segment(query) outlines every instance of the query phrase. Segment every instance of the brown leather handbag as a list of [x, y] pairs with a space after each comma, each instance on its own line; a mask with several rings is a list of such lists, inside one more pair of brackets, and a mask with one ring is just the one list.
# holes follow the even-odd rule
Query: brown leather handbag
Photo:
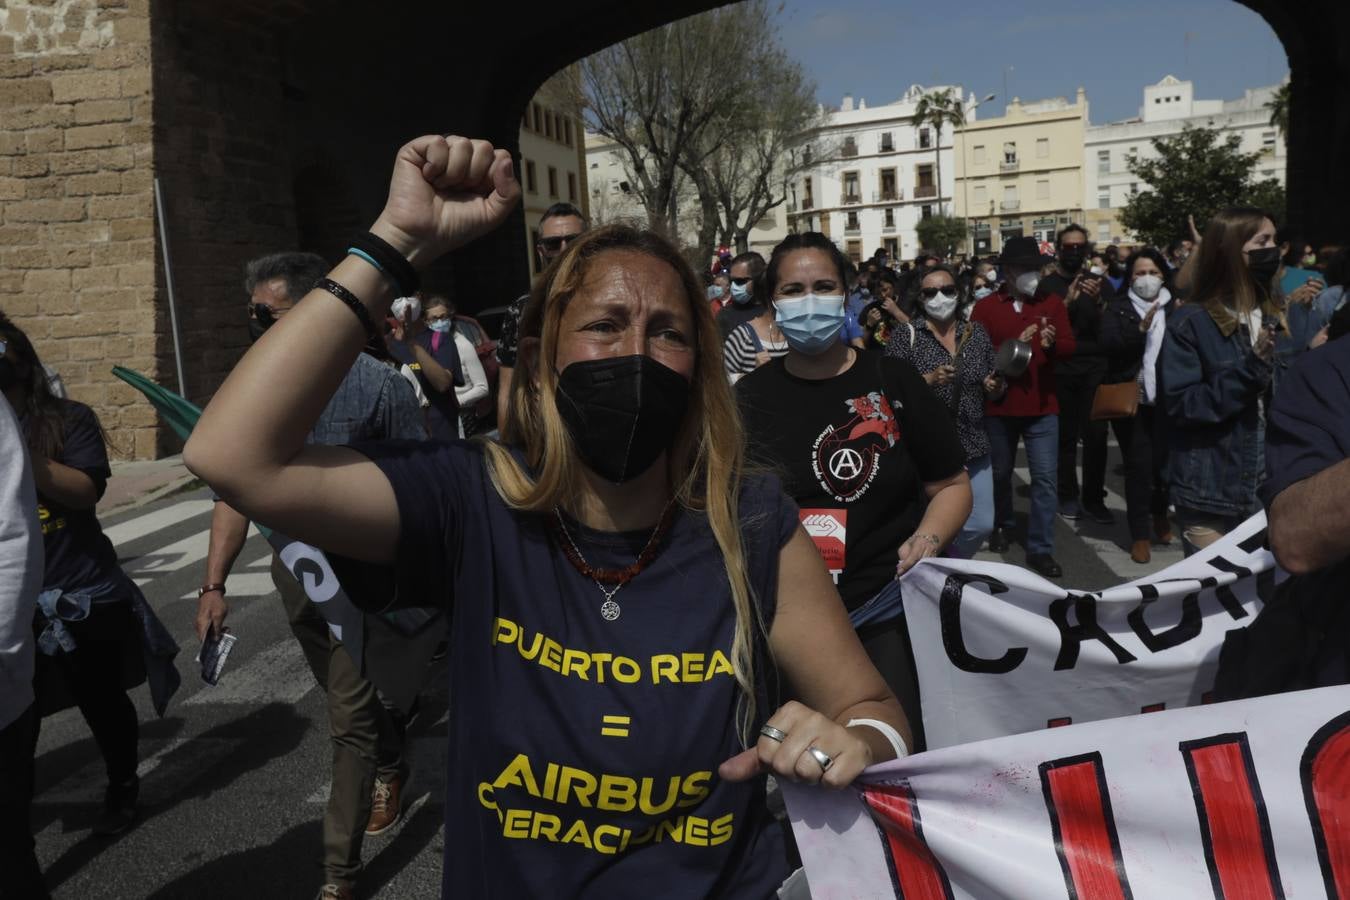
[[1139, 400], [1139, 385], [1135, 380], [1125, 382], [1099, 385], [1094, 396], [1090, 417], [1092, 421], [1117, 419], [1133, 417], [1137, 411]]

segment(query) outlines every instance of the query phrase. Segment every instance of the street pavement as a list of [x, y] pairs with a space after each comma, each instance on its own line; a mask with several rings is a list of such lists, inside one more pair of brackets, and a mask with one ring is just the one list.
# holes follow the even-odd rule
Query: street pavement
[[[229, 581], [230, 627], [238, 639], [218, 687], [204, 686], [194, 667], [196, 588], [203, 582], [211, 504], [209, 491], [196, 489], [103, 517], [124, 568], [137, 582], [183, 649], [176, 660], [184, 682], [163, 719], [156, 719], [144, 686], [132, 692], [141, 718], [142, 813], [137, 827], [118, 837], [100, 840], [89, 833], [106, 783], [99, 754], [78, 711], [68, 710], [44, 720], [38, 751], [34, 815], [38, 854], [54, 897], [90, 899], [312, 898], [320, 882], [321, 819], [328, 792], [329, 747], [325, 703], [291, 634], [268, 572], [271, 555], [262, 537], [253, 530]], [[384, 898], [435, 898], [440, 884], [447, 694], [445, 662], [429, 671], [421, 712], [409, 732], [413, 774], [404, 821], [390, 833], [366, 841], [360, 896]], [[1181, 559], [1179, 545], [1154, 549], [1154, 562], [1144, 567], [1129, 560], [1121, 480], [1113, 471], [1107, 505], [1118, 515], [1115, 527], [1056, 519], [1058, 558], [1065, 570], [1064, 587], [1093, 590], [1132, 580]], [[1005, 561], [1023, 564], [1023, 548], [1015, 542]], [[1023, 521], [1027, 502], [1020, 490], [1014, 500]], [[980, 559], [1000, 558], [982, 551]]]

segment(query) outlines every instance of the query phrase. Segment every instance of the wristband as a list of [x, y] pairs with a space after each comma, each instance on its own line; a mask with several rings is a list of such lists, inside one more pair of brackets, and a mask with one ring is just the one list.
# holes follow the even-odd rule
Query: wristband
[[226, 593], [226, 585], [223, 583], [209, 583], [202, 586], [198, 589], [198, 600], [207, 593], [218, 591], [224, 596]]
[[387, 242], [370, 232], [366, 232], [355, 236], [351, 241], [347, 253], [357, 255], [369, 262], [395, 285], [397, 296], [410, 296], [416, 293], [420, 285], [420, 278], [410, 262]]
[[368, 339], [372, 341], [378, 341], [380, 336], [366, 307], [350, 290], [330, 278], [325, 277], [317, 283], [316, 288], [324, 291], [334, 296], [348, 306], [356, 315], [367, 334]]
[[903, 738], [893, 726], [879, 720], [867, 718], [849, 719], [845, 727], [862, 726], [867, 726], [877, 731], [885, 737], [891, 745], [895, 753], [895, 759], [900, 759], [909, 755], [908, 749]]

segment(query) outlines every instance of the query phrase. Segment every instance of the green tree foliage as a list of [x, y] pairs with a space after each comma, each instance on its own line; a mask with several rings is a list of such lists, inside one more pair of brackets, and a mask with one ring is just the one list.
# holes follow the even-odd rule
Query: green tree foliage
[[961, 219], [944, 215], [934, 215], [919, 222], [915, 228], [921, 247], [947, 255], [965, 238], [965, 226]]
[[1291, 83], [1287, 82], [1278, 87], [1272, 99], [1265, 105], [1270, 114], [1269, 123], [1283, 135], [1288, 135], [1290, 92]]
[[1158, 159], [1141, 159], [1133, 154], [1126, 159], [1129, 171], [1151, 187], [1130, 196], [1120, 215], [1122, 223], [1142, 241], [1155, 246], [1162, 246], [1187, 232], [1186, 216], [1193, 215], [1200, 228], [1218, 209], [1238, 205], [1262, 206], [1278, 216], [1285, 206], [1283, 189], [1275, 180], [1255, 181], [1254, 173], [1262, 152], [1243, 153], [1240, 149], [1240, 138], [1234, 134], [1222, 139], [1219, 130], [1187, 126], [1180, 134], [1152, 140]]

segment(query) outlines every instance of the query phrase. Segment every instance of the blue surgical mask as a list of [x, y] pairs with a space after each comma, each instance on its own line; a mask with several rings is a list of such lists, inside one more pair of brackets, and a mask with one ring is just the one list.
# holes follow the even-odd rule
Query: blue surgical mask
[[751, 301], [751, 285], [748, 281], [745, 285], [739, 285], [734, 282], [730, 286], [730, 292], [732, 301], [739, 305], [748, 305]]
[[448, 333], [452, 327], [452, 322], [448, 319], [428, 321], [428, 326], [432, 331], [443, 334]]
[[714, 284], [707, 287], [706, 295], [708, 300], [715, 300], [719, 299], [723, 296], [724, 290], [721, 285]]
[[831, 295], [808, 294], [802, 297], [781, 299], [774, 301], [776, 321], [791, 348], [809, 355], [818, 355], [834, 344], [845, 321], [844, 298], [843, 294]]
[[993, 293], [993, 289], [988, 287], [982, 287], [976, 289], [973, 294], [974, 299], [979, 300]]

